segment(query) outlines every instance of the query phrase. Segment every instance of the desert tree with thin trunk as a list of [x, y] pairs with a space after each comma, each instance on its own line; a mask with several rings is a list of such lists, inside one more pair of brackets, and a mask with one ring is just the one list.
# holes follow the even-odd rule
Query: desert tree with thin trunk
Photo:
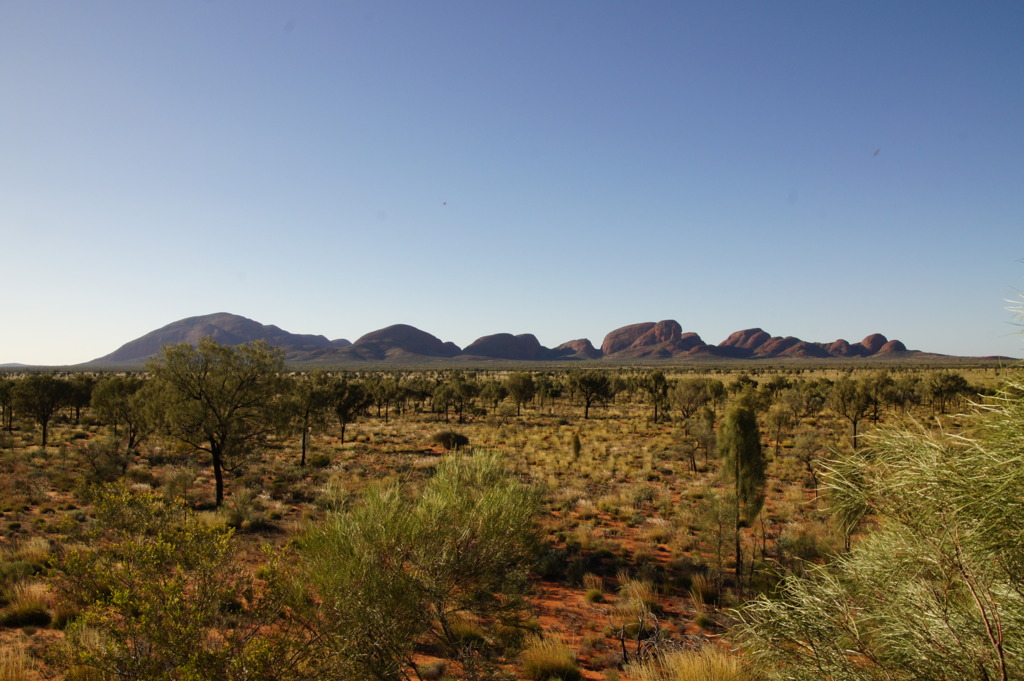
[[15, 397], [15, 389], [16, 383], [14, 380], [0, 377], [0, 428], [4, 428], [9, 432], [13, 430], [13, 416]]
[[123, 436], [125, 453], [130, 454], [136, 452], [141, 443], [152, 433], [156, 419], [148, 391], [143, 390], [147, 382], [137, 376], [119, 376], [115, 375], [100, 379], [91, 394], [91, 406], [97, 415], [112, 426], [114, 437]]
[[331, 385], [331, 404], [340, 426], [340, 439], [343, 444], [347, 425], [366, 413], [367, 410], [372, 403], [372, 399], [362, 383], [343, 375], [335, 379]]
[[847, 376], [839, 379], [833, 386], [828, 401], [829, 407], [839, 415], [849, 421], [852, 427], [852, 446], [855, 451], [858, 447], [858, 426], [869, 410], [871, 403], [869, 394], [865, 387], [856, 379]]
[[639, 376], [637, 382], [637, 386], [642, 392], [651, 406], [653, 411], [652, 418], [652, 423], [657, 423], [660, 415], [660, 410], [668, 404], [668, 399], [669, 385], [667, 380], [663, 371], [659, 370], [647, 372]]
[[948, 405], [971, 392], [970, 384], [961, 374], [950, 371], [939, 371], [929, 377], [926, 384], [926, 388], [934, 409], [940, 414], [945, 414]]
[[780, 404], [774, 404], [768, 411], [765, 417], [766, 425], [771, 433], [774, 444], [774, 455], [777, 459], [779, 455], [783, 435], [789, 431], [793, 426], [794, 422], [790, 411]]
[[584, 418], [589, 420], [589, 410], [594, 403], [609, 400], [612, 396], [612, 384], [608, 374], [599, 370], [587, 370], [585, 371], [571, 373], [568, 380], [573, 392], [579, 395], [584, 403]]
[[225, 347], [206, 337], [195, 348], [186, 343], [165, 346], [160, 354], [146, 364], [153, 386], [153, 396], [160, 408], [167, 433], [190, 447], [210, 454], [215, 479], [217, 507], [224, 502], [224, 472], [233, 470], [243, 463], [266, 438], [280, 429], [284, 422], [283, 395], [286, 388], [282, 376], [285, 353], [262, 342]]
[[761, 443], [761, 438], [755, 412], [743, 398], [735, 400], [722, 421], [718, 438], [718, 450], [722, 465], [721, 471], [733, 488], [735, 535], [735, 554], [737, 587], [742, 591], [742, 565], [741, 528], [752, 523], [760, 511], [764, 503], [767, 464]]
[[712, 401], [710, 385], [710, 379], [695, 377], [687, 377], [674, 382], [669, 390], [669, 402], [679, 413], [684, 423], [702, 407]]
[[498, 410], [498, 404], [508, 396], [508, 391], [504, 382], [496, 379], [492, 379], [483, 382], [481, 387], [480, 396], [481, 400], [490, 405], [492, 410]]
[[505, 384], [509, 395], [516, 404], [517, 412], [517, 416], [521, 416], [521, 406], [531, 401], [535, 396], [537, 389], [533, 376], [528, 372], [515, 372], [508, 377]]
[[86, 374], [79, 373], [72, 376], [67, 380], [69, 385], [67, 405], [74, 411], [74, 422], [77, 426], [80, 422], [81, 410], [89, 406], [91, 401], [92, 394], [98, 380], [93, 376]]
[[326, 425], [326, 416], [331, 409], [333, 396], [331, 379], [324, 371], [316, 370], [293, 379], [287, 402], [287, 408], [301, 432], [301, 443], [300, 466], [305, 466], [307, 455], [309, 437], [315, 429], [322, 428]]
[[32, 417], [41, 426], [41, 447], [46, 449], [48, 442], [48, 436], [49, 424], [56, 413], [69, 403], [70, 387], [69, 382], [50, 374], [31, 374], [18, 381], [14, 389], [14, 406], [20, 411]]

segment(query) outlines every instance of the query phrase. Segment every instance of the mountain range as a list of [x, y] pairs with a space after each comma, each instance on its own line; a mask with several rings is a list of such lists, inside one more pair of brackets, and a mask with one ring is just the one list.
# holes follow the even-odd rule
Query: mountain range
[[570, 340], [554, 348], [543, 347], [533, 334], [500, 333], [481, 337], [463, 349], [410, 325], [397, 324], [365, 334], [354, 342], [343, 339], [330, 340], [322, 335], [296, 334], [234, 314], [216, 313], [176, 321], [127, 343], [111, 353], [86, 363], [93, 366], [140, 366], [166, 344], [183, 343], [197, 344], [205, 336], [228, 346], [260, 340], [284, 350], [288, 363], [332, 365], [375, 363], [413, 364], [417, 362], [447, 360], [569, 361], [610, 359], [623, 361], [648, 360], [805, 358], [809, 359], [858, 358], [922, 359], [941, 356], [907, 349], [903, 343], [875, 333], [854, 344], [842, 339], [827, 343], [805, 341], [794, 337], [773, 336], [759, 328], [737, 331], [717, 345], [705, 343], [696, 332], [684, 332], [679, 323], [673, 320], [632, 324], [609, 332], [598, 349], [587, 339]]

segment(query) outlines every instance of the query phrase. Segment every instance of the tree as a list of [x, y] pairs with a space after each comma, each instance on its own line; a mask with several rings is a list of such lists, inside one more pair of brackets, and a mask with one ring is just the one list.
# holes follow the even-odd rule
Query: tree
[[331, 390], [331, 402], [341, 430], [340, 435], [342, 444], [344, 443], [346, 426], [360, 416], [364, 414], [373, 401], [361, 382], [348, 379], [345, 375], [334, 381]]
[[932, 400], [933, 407], [941, 414], [945, 414], [947, 405], [961, 396], [970, 392], [970, 385], [966, 379], [958, 373], [947, 371], [940, 371], [931, 375], [928, 380], [926, 386], [927, 391]]
[[833, 386], [829, 398], [829, 406], [838, 414], [849, 421], [852, 426], [852, 446], [855, 451], [858, 446], [858, 425], [870, 408], [871, 401], [867, 391], [857, 380], [849, 377], [842, 377]]
[[449, 410], [458, 400], [457, 391], [450, 381], [439, 383], [435, 388], [432, 395], [434, 411], [439, 410], [443, 412], [445, 422], [449, 423]]
[[669, 401], [679, 412], [684, 422], [692, 416], [702, 407], [710, 402], [712, 398], [709, 386], [710, 380], [705, 378], [689, 377], [675, 382], [669, 390]]
[[584, 419], [589, 419], [589, 409], [594, 403], [610, 399], [612, 395], [611, 382], [607, 374], [599, 370], [588, 370], [580, 372], [575, 372], [570, 375], [569, 382], [573, 391], [579, 394], [585, 405]]
[[961, 679], [982, 681], [1024, 679], [1024, 510], [1019, 493], [1024, 486], [1024, 385], [1017, 378], [969, 419], [971, 434], [946, 435], [913, 428], [884, 428], [873, 438], [869, 453], [849, 459], [857, 479], [844, 493], [854, 505], [868, 507], [875, 529], [831, 565], [812, 568], [806, 576], [788, 576], [777, 598], [759, 598], [741, 610], [743, 651], [770, 680], [852, 679], [863, 680]]
[[161, 354], [147, 363], [168, 433], [187, 445], [210, 454], [215, 478], [217, 507], [222, 504], [224, 493], [223, 472], [236, 469], [268, 435], [278, 430], [283, 422], [282, 396], [285, 388], [281, 375], [284, 363], [284, 351], [261, 342], [225, 347], [206, 337], [195, 349], [187, 343], [165, 346]]
[[136, 376], [110, 376], [99, 381], [92, 392], [91, 406], [101, 418], [113, 426], [115, 439], [123, 426], [125, 441], [125, 452], [130, 454], [136, 451], [139, 445], [153, 430], [155, 419], [148, 394], [141, 392], [146, 382]]
[[401, 399], [403, 389], [399, 381], [395, 376], [387, 375], [374, 375], [363, 383], [372, 404], [376, 407], [378, 419], [383, 415], [384, 421], [388, 423], [391, 404]]
[[669, 386], [663, 371], [657, 370], [639, 376], [638, 385], [647, 398], [653, 409], [652, 421], [657, 424], [659, 417], [659, 409], [667, 404], [668, 400], [668, 392]]
[[322, 657], [332, 668], [323, 672], [323, 678], [373, 679], [387, 681], [407, 678], [410, 672], [419, 676], [413, 654], [421, 643], [445, 650], [445, 657], [471, 663], [464, 638], [465, 622], [479, 623], [485, 642], [500, 629], [521, 626], [529, 574], [538, 544], [537, 516], [540, 498], [506, 471], [494, 455], [450, 458], [443, 462], [417, 498], [410, 498], [395, 484], [373, 488], [351, 509], [333, 514], [313, 528], [300, 540], [301, 582], [311, 588], [314, 596], [303, 600], [317, 609], [314, 618], [327, 651]]
[[879, 418], [879, 412], [881, 407], [890, 400], [893, 392], [895, 383], [892, 377], [888, 371], [881, 371], [868, 378], [865, 382], [864, 389], [868, 397], [872, 423], [877, 425]]
[[517, 372], [510, 375], [506, 381], [506, 386], [509, 394], [516, 405], [517, 409], [517, 417], [521, 414], [521, 406], [531, 401], [534, 397], [537, 389], [532, 374], [525, 372]]
[[16, 392], [15, 391], [16, 382], [12, 379], [0, 378], [0, 427], [9, 431], [13, 430], [13, 410]]
[[471, 410], [473, 405], [473, 401], [478, 395], [480, 391], [480, 384], [473, 376], [464, 374], [461, 372], [456, 372], [450, 380], [449, 385], [452, 390], [451, 394], [452, 402], [458, 416], [458, 423], [463, 423], [467, 410]]
[[333, 398], [331, 380], [324, 372], [318, 370], [296, 378], [293, 383], [288, 404], [291, 415], [298, 420], [301, 431], [301, 445], [300, 466], [305, 466], [309, 434], [313, 428], [324, 425], [324, 417], [331, 407]]
[[725, 477], [732, 482], [735, 507], [735, 544], [737, 585], [741, 586], [742, 566], [742, 556], [740, 536], [740, 528], [745, 524], [749, 525], [759, 513], [763, 505], [766, 476], [766, 460], [761, 446], [760, 433], [754, 410], [743, 400], [737, 400], [722, 419], [718, 440], [718, 449], [722, 462], [722, 471]]
[[783, 433], [791, 428], [794, 423], [791, 411], [781, 404], [775, 404], [769, 410], [765, 418], [767, 426], [772, 434], [772, 438], [775, 442], [774, 449], [774, 455], [777, 459], [780, 450]]
[[96, 378], [86, 374], [75, 374], [68, 381], [68, 394], [67, 405], [71, 407], [74, 411], [74, 422], [77, 426], [80, 422], [81, 410], [90, 405], [92, 394], [96, 384]]
[[15, 406], [20, 411], [26, 413], [38, 422], [41, 428], [41, 447], [46, 448], [48, 441], [48, 427], [53, 416], [62, 408], [68, 404], [70, 388], [68, 382], [53, 375], [45, 374], [33, 374], [19, 380], [15, 388]]
[[480, 396], [485, 403], [491, 405], [492, 410], [497, 410], [499, 403], [508, 396], [508, 391], [504, 382], [492, 379], [484, 382], [481, 387]]

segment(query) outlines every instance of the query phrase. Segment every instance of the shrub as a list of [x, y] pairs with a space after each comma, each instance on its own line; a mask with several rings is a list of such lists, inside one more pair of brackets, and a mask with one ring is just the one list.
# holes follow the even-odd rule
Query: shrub
[[431, 443], [435, 444], [448, 451], [457, 450], [469, 445], [469, 441], [468, 437], [454, 431], [447, 430], [441, 431], [434, 434], [431, 439]]
[[[313, 591], [305, 601], [319, 604], [318, 630], [331, 654], [325, 656], [321, 678], [399, 678], [409, 665], [415, 642], [428, 642], [465, 664], [482, 664], [475, 656], [464, 657], [466, 638], [485, 643], [492, 627], [515, 625], [524, 615], [522, 598], [529, 586], [528, 573], [539, 541], [535, 518], [539, 508], [538, 494], [505, 471], [496, 455], [446, 459], [416, 498], [409, 498], [396, 483], [373, 487], [348, 510], [329, 514], [325, 521], [311, 528], [300, 542], [302, 565], [301, 582]], [[462, 617], [474, 623], [469, 627], [458, 624]]]
[[332, 461], [331, 457], [325, 453], [316, 453], [311, 456], [309, 460], [309, 464], [311, 467], [321, 469], [326, 468], [331, 465]]
[[[209, 524], [182, 504], [151, 492], [133, 493], [121, 485], [99, 489], [95, 495], [96, 522], [84, 538], [89, 543], [69, 548], [56, 568], [54, 583], [63, 607], [81, 611], [66, 631], [66, 645], [60, 650], [63, 664], [77, 669], [75, 678], [92, 678], [87, 670], [118, 669], [117, 678], [127, 681], [167, 681], [235, 678], [229, 670], [245, 668], [248, 680], [291, 679], [290, 672], [295, 663], [286, 657], [281, 633], [288, 621], [276, 618], [280, 611], [272, 590], [257, 594], [231, 556], [231, 531], [212, 516]], [[230, 606], [245, 602], [244, 611]], [[276, 631], [267, 631], [267, 625], [273, 621]]]
[[566, 645], [559, 641], [547, 638], [536, 638], [527, 644], [521, 655], [524, 676], [533, 681], [548, 681], [555, 679], [562, 681], [577, 681], [583, 678], [573, 653]]

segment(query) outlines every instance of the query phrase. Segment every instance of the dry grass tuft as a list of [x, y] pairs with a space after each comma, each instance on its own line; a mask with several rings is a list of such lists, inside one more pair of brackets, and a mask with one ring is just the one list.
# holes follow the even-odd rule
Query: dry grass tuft
[[524, 676], [533, 681], [549, 681], [553, 679], [561, 681], [578, 681], [583, 677], [577, 664], [575, 655], [563, 642], [549, 638], [535, 638], [528, 642], [521, 655]]
[[738, 681], [748, 677], [744, 672], [738, 658], [717, 648], [707, 647], [699, 651], [685, 650], [671, 652], [657, 658], [637, 664], [626, 665], [626, 673], [638, 681]]

